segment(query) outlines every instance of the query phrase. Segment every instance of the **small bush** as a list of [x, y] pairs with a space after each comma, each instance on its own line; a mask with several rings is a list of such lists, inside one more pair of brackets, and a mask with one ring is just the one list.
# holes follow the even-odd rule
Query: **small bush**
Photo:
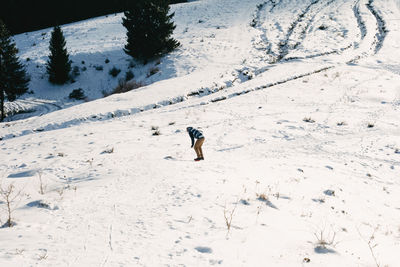
[[15, 200], [21, 196], [21, 191], [16, 191], [15, 187], [13, 183], [12, 183], [5, 187], [4, 187], [0, 183], [0, 197], [5, 205], [5, 209], [7, 216], [7, 223], [0, 227], [11, 227], [16, 224], [12, 221], [12, 216], [13, 212], [15, 209], [17, 204], [14, 202], [19, 202]]
[[131, 70], [128, 70], [125, 74], [125, 81], [127, 82], [133, 79], [134, 77], [135, 79], [135, 76]]
[[75, 89], [69, 94], [69, 98], [71, 99], [82, 100], [83, 100], [87, 97], [84, 95], [84, 91], [80, 88], [79, 89]]
[[146, 76], [149, 77], [159, 72], [160, 71], [159, 68], [155, 67], [151, 68], [148, 75]]
[[105, 60], [106, 65], [107, 64], [111, 61], [107, 58], [106, 60]]
[[320, 30], [326, 30], [328, 27], [325, 25], [321, 25], [317, 28]]
[[374, 124], [372, 123], [368, 123], [367, 127], [369, 128], [373, 128], [374, 126]]
[[117, 68], [114, 66], [109, 72], [110, 75], [114, 77], [117, 77], [121, 71], [121, 70]]
[[108, 148], [102, 152], [100, 153], [103, 154], [110, 154], [114, 153], [114, 147], [110, 148]]
[[157, 131], [154, 131], [152, 135], [155, 136], [161, 135], [161, 132], [159, 130], [155, 130]]
[[109, 93], [105, 91], [102, 92], [105, 97], [110, 95], [115, 94], [124, 93], [141, 87], [145, 85], [144, 84], [140, 82], [138, 82], [134, 80], [127, 82], [123, 79], [120, 79], [119, 82], [118, 86], [110, 93]]
[[130, 70], [126, 72], [125, 75], [125, 81], [129, 81], [133, 79], [134, 77], [134, 75], [132, 71]]
[[336, 234], [335, 232], [331, 233], [328, 233], [323, 230], [320, 231], [315, 233], [314, 232], [315, 239], [316, 237], [315, 247], [315, 251], [318, 252], [328, 252], [332, 251], [333, 253], [333, 250], [327, 248], [328, 246], [333, 247], [335, 247], [336, 241], [335, 243]]
[[72, 77], [75, 78], [79, 76], [80, 74], [80, 68], [78, 66], [74, 66], [72, 70]]
[[260, 193], [262, 194], [256, 194], [258, 200], [263, 201], [268, 201], [268, 196], [264, 193]]
[[97, 65], [93, 67], [98, 71], [103, 71], [103, 66], [101, 65]]
[[314, 120], [310, 117], [307, 117], [303, 119], [304, 122], [313, 123], [316, 121]]

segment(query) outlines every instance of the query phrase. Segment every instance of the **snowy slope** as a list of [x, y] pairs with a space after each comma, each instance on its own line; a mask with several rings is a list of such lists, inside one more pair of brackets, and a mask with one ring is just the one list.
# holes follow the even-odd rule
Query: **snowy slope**
[[[175, 36], [183, 46], [161, 60], [159, 74], [146, 78], [148, 69], [155, 65], [133, 68], [137, 79], [144, 81], [149, 85], [131, 92], [100, 99], [31, 118], [0, 124], [1, 187], [13, 184], [20, 193], [12, 203], [14, 227], [0, 229], [0, 266], [203, 266], [212, 265], [237, 266], [397, 266], [400, 246], [400, 143], [399, 139], [400, 75], [399, 52], [400, 37], [399, 2], [394, 0], [310, 1], [203, 0], [173, 6], [177, 27]], [[116, 65], [125, 72], [129, 67], [128, 57], [122, 53], [124, 31], [119, 22], [122, 14], [63, 26], [74, 62], [85, 60], [85, 64]], [[64, 108], [71, 104], [64, 98], [73, 88], [86, 86], [85, 91], [94, 99], [100, 97], [98, 90], [107, 89], [116, 82], [111, 77], [90, 68], [79, 76], [76, 83], [55, 90], [39, 77], [35, 64], [45, 64], [46, 37], [41, 31], [15, 37], [23, 57], [31, 57], [29, 69], [34, 76], [35, 94], [25, 99], [23, 105], [44, 100]], [[193, 162], [194, 155], [186, 130], [187, 126], [201, 127], [206, 137], [204, 147], [205, 161]], [[2, 225], [7, 219], [3, 210], [0, 216]], [[2, 198], [0, 208], [7, 206]], [[152, 135], [157, 128], [161, 135]], [[112, 62], [103, 64], [106, 57]], [[34, 39], [35, 47], [28, 45]]]

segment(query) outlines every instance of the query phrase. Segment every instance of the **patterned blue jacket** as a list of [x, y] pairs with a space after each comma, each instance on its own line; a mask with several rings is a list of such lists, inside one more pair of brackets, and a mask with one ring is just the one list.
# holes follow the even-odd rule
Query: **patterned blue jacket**
[[204, 138], [204, 137], [201, 131], [196, 129], [192, 127], [187, 127], [187, 132], [188, 132], [191, 139], [192, 144], [191, 147], [193, 147], [194, 143], [194, 139], [197, 138], [195, 139], [200, 139]]

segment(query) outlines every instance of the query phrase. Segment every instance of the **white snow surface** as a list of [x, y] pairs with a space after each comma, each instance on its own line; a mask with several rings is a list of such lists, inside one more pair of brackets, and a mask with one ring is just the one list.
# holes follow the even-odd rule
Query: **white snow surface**
[[[400, 7], [398, 0], [201, 0], [172, 6], [176, 28], [173, 36], [182, 43], [176, 51], [144, 66], [132, 60], [122, 50], [125, 44], [125, 29], [121, 24], [122, 14], [114, 14], [62, 26], [74, 66], [82, 69], [75, 83], [59, 86], [50, 85], [45, 74], [50, 29], [15, 36], [15, 40], [32, 80], [30, 86], [33, 92], [12, 103], [6, 103], [8, 109], [31, 110], [36, 111], [12, 116], [0, 125], [0, 184], [3, 191], [13, 184], [10, 204], [13, 227], [7, 227], [7, 201], [2, 193], [0, 204], [0, 266], [364, 266], [398, 266], [400, 246]], [[102, 98], [102, 91], [110, 92], [130, 68], [135, 75], [135, 80], [147, 85], [130, 92]], [[200, 128], [205, 136], [204, 161], [195, 162], [186, 126]], [[78, 88], [84, 89], [88, 102], [68, 100], [69, 92]], [[122, 70], [117, 79], [107, 74], [113, 65]], [[151, 68], [159, 68], [156, 74], [148, 76]], [[95, 70], [101, 64], [103, 71]]]

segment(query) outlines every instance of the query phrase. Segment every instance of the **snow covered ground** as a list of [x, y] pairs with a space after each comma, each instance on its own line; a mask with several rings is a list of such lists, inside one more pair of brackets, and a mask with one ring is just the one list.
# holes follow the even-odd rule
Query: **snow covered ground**
[[[74, 65], [87, 66], [73, 84], [59, 87], [49, 85], [43, 75], [48, 45], [49, 29], [15, 36], [22, 58], [26, 58], [34, 92], [13, 104], [25, 109], [37, 109], [36, 113], [15, 115], [30, 118], [0, 123], [0, 177], [3, 190], [13, 183], [15, 199], [11, 203], [14, 228], [0, 227], [0, 266], [254, 266], [398, 266], [400, 246], [400, 53], [400, 4], [394, 0], [306, 0], [203, 0], [173, 6], [177, 28], [174, 37], [183, 44], [178, 50], [156, 62], [143, 66], [132, 63], [122, 50], [125, 32], [120, 24], [122, 13], [63, 26]], [[107, 74], [112, 65], [121, 68], [121, 76], [131, 67], [137, 80], [148, 85], [128, 93], [101, 98], [101, 91], [110, 91], [119, 81]], [[185, 130], [187, 126], [201, 127], [206, 139], [203, 148], [206, 161], [192, 162], [195, 155]], [[91, 101], [71, 103], [66, 97], [75, 88], [82, 88]], [[6, 222], [6, 200], [0, 198], [1, 224]], [[160, 72], [148, 77], [149, 70], [156, 66]], [[94, 68], [101, 65], [103, 72]]]

